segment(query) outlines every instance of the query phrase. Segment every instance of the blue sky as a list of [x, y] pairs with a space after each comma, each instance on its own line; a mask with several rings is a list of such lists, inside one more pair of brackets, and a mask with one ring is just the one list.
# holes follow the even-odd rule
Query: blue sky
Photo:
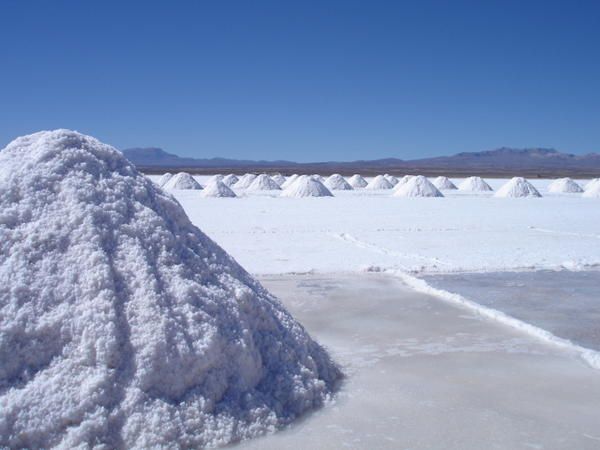
[[181, 155], [204, 157], [214, 156], [257, 159], [334, 160], [387, 157], [414, 158], [510, 146], [546, 146], [576, 153], [600, 151], [600, 1], [338, 1], [103, 2], [6, 0], [0, 3], [0, 147], [19, 135], [43, 129], [72, 128], [97, 137], [120, 148], [155, 145]]

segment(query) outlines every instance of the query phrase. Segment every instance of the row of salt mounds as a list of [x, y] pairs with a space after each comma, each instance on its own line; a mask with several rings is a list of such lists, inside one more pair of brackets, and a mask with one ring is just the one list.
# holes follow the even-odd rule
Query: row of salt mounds
[[393, 196], [402, 197], [444, 197], [442, 193], [424, 176], [419, 175], [413, 177], [393, 193]]
[[350, 184], [354, 189], [363, 188], [367, 186], [368, 184], [366, 180], [359, 174], [353, 174], [348, 180], [348, 184]]
[[381, 190], [392, 189], [393, 185], [382, 175], [378, 175], [372, 179], [368, 184], [365, 189], [376, 190]]
[[239, 178], [234, 174], [228, 174], [221, 180], [226, 186], [231, 187], [239, 181]]
[[298, 174], [294, 174], [290, 176], [286, 179], [286, 180], [280, 187], [283, 189], [285, 189], [295, 182], [299, 177], [299, 175]]
[[442, 190], [456, 190], [457, 188], [455, 184], [448, 178], [444, 176], [438, 176], [432, 183], [437, 189]]
[[199, 196], [205, 197], [226, 198], [233, 198], [237, 197], [234, 191], [230, 188], [223, 182], [217, 179], [205, 185], [203, 190]]
[[161, 175], [161, 177], [157, 180], [156, 184], [161, 187], [165, 187], [164, 186], [173, 176], [173, 174], [168, 172]]
[[399, 179], [392, 175], [386, 174], [383, 176], [389, 181], [392, 186], [396, 186], [398, 184], [399, 180]]
[[285, 177], [281, 174], [279, 173], [277, 173], [271, 176], [271, 178], [281, 187], [282, 184], [286, 181]]
[[485, 182], [481, 177], [475, 176], [466, 178], [463, 182], [461, 182], [458, 187], [458, 190], [462, 191], [481, 192], [486, 192], [493, 191], [490, 185]]
[[327, 188], [331, 190], [353, 190], [353, 188], [344, 178], [344, 177], [339, 174], [333, 174], [323, 183]]
[[233, 188], [238, 189], [245, 189], [249, 187], [252, 183], [256, 177], [256, 175], [254, 174], [248, 173], [239, 178], [239, 179], [233, 186]]
[[201, 190], [202, 186], [187, 172], [180, 172], [169, 179], [162, 187], [166, 189], [189, 190]]
[[325, 185], [311, 176], [304, 175], [300, 176], [289, 186], [281, 193], [281, 197], [293, 197], [297, 198], [304, 197], [333, 197], [333, 194], [329, 191]]
[[281, 190], [280, 186], [272, 179], [266, 174], [261, 174], [254, 178], [251, 184], [247, 187], [247, 191], [251, 192], [262, 191]]
[[600, 182], [593, 184], [588, 188], [586, 189], [582, 195], [583, 197], [592, 198], [596, 198], [600, 197]]
[[554, 180], [548, 187], [548, 191], [552, 193], [580, 193], [584, 190], [574, 181], [570, 178], [566, 177], [567, 178], [562, 178]]
[[284, 307], [226, 253], [191, 223], [180, 205], [139, 172], [116, 149], [72, 131], [58, 130], [18, 138], [0, 152], [0, 391], [0, 448], [195, 448], [221, 445], [258, 435], [292, 421], [306, 411], [322, 405], [334, 388], [341, 374], [322, 347], [315, 343]]
[[495, 197], [542, 197], [540, 193], [537, 190], [529, 181], [522, 177], [514, 177], [505, 184], [495, 193]]

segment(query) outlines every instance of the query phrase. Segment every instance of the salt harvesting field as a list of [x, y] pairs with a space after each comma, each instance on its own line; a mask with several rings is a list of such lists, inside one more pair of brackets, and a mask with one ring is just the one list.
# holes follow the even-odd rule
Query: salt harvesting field
[[[279, 191], [234, 189], [238, 198], [203, 198], [198, 190], [171, 190], [192, 221], [261, 281], [332, 355], [347, 377], [332, 403], [279, 433], [243, 443], [242, 448], [482, 448], [599, 448], [600, 442], [600, 341], [597, 325], [600, 284], [600, 200], [575, 193], [549, 193], [550, 179], [530, 180], [542, 198], [497, 198], [493, 194], [509, 180], [486, 179], [493, 191], [483, 192], [444, 191], [444, 198], [405, 198], [392, 196], [390, 189], [333, 191], [334, 197], [308, 198], [284, 198]], [[202, 186], [210, 177], [196, 176]], [[583, 186], [590, 180], [575, 180]], [[457, 186], [464, 180], [451, 179]]]

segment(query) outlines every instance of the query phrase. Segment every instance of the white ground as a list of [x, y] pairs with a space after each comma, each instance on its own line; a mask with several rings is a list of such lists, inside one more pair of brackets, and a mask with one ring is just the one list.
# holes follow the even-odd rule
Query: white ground
[[[250, 272], [260, 274], [357, 271], [374, 266], [381, 268], [397, 268], [425, 273], [467, 271], [486, 271], [565, 267], [573, 270], [600, 264], [600, 199], [582, 198], [580, 194], [552, 194], [547, 192], [548, 180], [530, 180], [544, 197], [524, 199], [493, 198], [493, 192], [477, 193], [444, 191], [445, 198], [392, 198], [392, 191], [335, 191], [335, 198], [290, 199], [277, 197], [279, 193], [247, 193], [237, 191], [241, 198], [230, 200], [200, 198], [200, 191], [171, 191], [184, 207], [191, 220], [240, 262]], [[495, 190], [508, 180], [486, 179]], [[197, 177], [201, 183], [208, 177]], [[584, 185], [586, 180], [575, 180]], [[452, 179], [457, 184], [462, 180]]]

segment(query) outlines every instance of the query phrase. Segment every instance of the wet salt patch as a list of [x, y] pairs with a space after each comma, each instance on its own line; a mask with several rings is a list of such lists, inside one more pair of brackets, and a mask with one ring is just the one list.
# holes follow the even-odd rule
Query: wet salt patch
[[600, 303], [597, 296], [600, 291], [600, 271], [573, 271], [507, 272], [436, 275], [422, 277], [430, 286], [460, 295], [476, 302], [481, 305], [501, 312], [527, 323], [548, 331], [557, 336], [589, 349], [600, 351]]

